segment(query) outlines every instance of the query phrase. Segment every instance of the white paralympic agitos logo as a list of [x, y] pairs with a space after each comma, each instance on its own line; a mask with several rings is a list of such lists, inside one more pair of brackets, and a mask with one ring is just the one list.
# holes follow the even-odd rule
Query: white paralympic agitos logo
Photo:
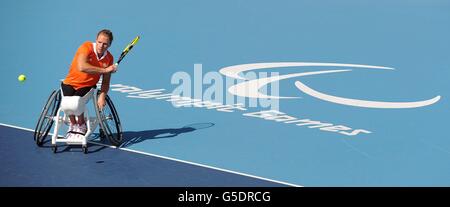
[[[359, 69], [390, 70], [394, 70], [394, 68], [378, 66], [334, 63], [320, 63], [298, 62], [276, 62], [272, 63], [260, 63], [236, 65], [223, 68], [219, 70], [220, 73], [228, 77], [247, 81], [239, 83], [228, 88], [228, 92], [237, 96], [252, 98], [279, 99], [285, 99], [298, 98], [296, 97], [289, 97], [271, 96], [260, 92], [260, 89], [268, 84], [278, 81], [290, 78], [297, 77], [330, 73], [346, 72], [351, 71], [351, 69], [329, 70], [306, 72], [275, 76], [249, 80], [239, 75], [240, 73], [253, 70], [259, 70], [272, 68], [303, 67], [319, 66], [324, 67], [343, 67]], [[326, 94], [315, 90], [309, 87], [300, 81], [296, 81], [295, 86], [304, 93], [316, 98], [333, 103], [357, 107], [378, 108], [412, 108], [428, 106], [435, 103], [440, 100], [441, 96], [437, 96], [433, 98], [421, 101], [407, 102], [387, 102], [363, 100], [340, 97]]]

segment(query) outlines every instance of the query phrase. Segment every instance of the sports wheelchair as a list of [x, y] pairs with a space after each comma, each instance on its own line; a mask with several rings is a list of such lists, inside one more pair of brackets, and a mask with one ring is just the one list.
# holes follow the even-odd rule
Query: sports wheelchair
[[[43, 144], [52, 127], [53, 123], [56, 123], [51, 138], [51, 144], [53, 152], [57, 153], [57, 143], [65, 143], [69, 145], [81, 145], [84, 153], [88, 154], [88, 148], [87, 143], [90, 136], [96, 129], [98, 125], [100, 125], [99, 136], [101, 140], [107, 139], [113, 145], [117, 147], [122, 143], [123, 137], [121, 123], [117, 112], [110, 97], [107, 95], [105, 99], [106, 104], [101, 111], [98, 107], [97, 102], [100, 91], [94, 88], [93, 87], [84, 97], [74, 96], [62, 96], [62, 92], [61, 89], [54, 90], [49, 97], [43, 108], [37, 123], [34, 133], [34, 139], [38, 147], [44, 146]], [[69, 115], [79, 115], [84, 112], [84, 113], [87, 130], [86, 134], [77, 138], [72, 137], [70, 138], [59, 137], [58, 134], [60, 129], [64, 124], [69, 126]], [[89, 114], [87, 104], [91, 98], [93, 101], [96, 116], [90, 117]]]

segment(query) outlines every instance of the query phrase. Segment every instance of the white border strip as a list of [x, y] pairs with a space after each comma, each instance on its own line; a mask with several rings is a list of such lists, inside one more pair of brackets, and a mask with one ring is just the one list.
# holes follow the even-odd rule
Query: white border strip
[[26, 128], [16, 126], [2, 123], [0, 123], [1, 126], [4, 126], [12, 128], [21, 129], [22, 130], [34, 132], [34, 130]]
[[[238, 172], [220, 168], [210, 166], [202, 164], [192, 162], [178, 159], [159, 155], [148, 153], [130, 149], [124, 148], [118, 148], [114, 146], [90, 141], [88, 141], [89, 143], [117, 149], [136, 153], [155, 157], [174, 161], [188, 164], [197, 166], [211, 169], [220, 171], [239, 175], [257, 179], [268, 181], [281, 184], [286, 185], [293, 187], [304, 187], [299, 185], [298, 185], [285, 182], [266, 178], [261, 177], [243, 173]], [[16, 126], [2, 123], [0, 123], [0, 126], [4, 126], [12, 128], [20, 129], [22, 130], [34, 132], [34, 130], [26, 128]], [[52, 132], [48, 134], [52, 135]]]

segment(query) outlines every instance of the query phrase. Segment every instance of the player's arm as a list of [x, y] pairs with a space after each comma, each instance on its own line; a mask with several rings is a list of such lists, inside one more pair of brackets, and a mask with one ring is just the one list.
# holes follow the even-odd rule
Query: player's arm
[[100, 92], [98, 99], [98, 103], [97, 103], [100, 109], [102, 110], [106, 103], [105, 98], [106, 100], [106, 96], [109, 90], [110, 85], [111, 73], [105, 73], [107, 74], [103, 74], [101, 87]]
[[98, 96], [98, 100], [97, 104], [101, 111], [102, 110], [106, 103], [105, 98], [106, 100], [106, 94], [108, 94], [109, 88], [109, 84], [111, 80], [111, 73], [105, 73], [107, 74], [103, 74], [101, 90], [100, 88], [100, 95]]
[[101, 89], [101, 94], [105, 93], [104, 94], [106, 95], [108, 93], [110, 84], [111, 74], [112, 73], [106, 73], [108, 74], [103, 74]]
[[105, 68], [97, 67], [92, 65], [88, 63], [88, 55], [85, 53], [79, 53], [77, 60], [78, 65], [79, 67], [79, 71], [90, 74], [105, 74], [113, 72], [116, 70], [117, 66], [113, 65], [108, 66], [110, 67]]

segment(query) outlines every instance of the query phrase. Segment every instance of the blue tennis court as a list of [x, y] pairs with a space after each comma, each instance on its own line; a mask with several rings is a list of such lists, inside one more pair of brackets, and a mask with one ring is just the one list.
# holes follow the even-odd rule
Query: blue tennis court
[[[359, 1], [355, 0], [333, 1], [255, 1], [190, 1], [127, 1], [125, 5], [116, 1], [7, 1], [0, 2], [1, 44], [0, 80], [2, 95], [0, 103], [0, 186], [450, 186], [450, 140], [446, 131], [449, 117], [450, 67], [450, 0], [416, 1]], [[117, 109], [123, 128], [124, 143], [117, 149], [97, 140], [95, 132], [89, 144], [89, 154], [83, 154], [81, 148], [62, 146], [54, 155], [47, 142], [39, 148], [33, 141], [33, 132], [42, 108], [51, 92], [59, 87], [61, 80], [65, 78], [76, 50], [85, 41], [94, 41], [98, 30], [109, 28], [114, 33], [114, 40], [109, 50], [117, 59], [125, 46], [138, 34], [141, 38], [112, 76], [109, 94]], [[17, 77], [21, 74], [28, 76], [26, 82], [18, 82]], [[187, 126], [208, 126], [186, 131]]]

